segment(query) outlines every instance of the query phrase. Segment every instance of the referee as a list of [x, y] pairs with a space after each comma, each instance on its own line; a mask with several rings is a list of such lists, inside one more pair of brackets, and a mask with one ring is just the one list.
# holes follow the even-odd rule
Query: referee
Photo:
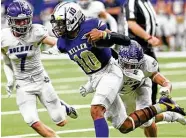
[[[160, 44], [160, 40], [159, 39], [155, 37], [156, 24], [156, 14], [154, 10], [152, 5], [149, 0], [127, 0], [126, 4], [125, 5], [125, 10], [126, 18], [128, 25], [128, 31], [125, 31], [126, 34], [124, 35], [129, 35], [130, 38], [135, 40], [143, 47], [144, 53], [152, 57], [157, 60], [154, 52], [152, 47], [154, 46], [158, 46]], [[157, 85], [158, 84], [154, 83], [152, 85], [152, 103], [155, 104], [156, 102], [157, 89]]]

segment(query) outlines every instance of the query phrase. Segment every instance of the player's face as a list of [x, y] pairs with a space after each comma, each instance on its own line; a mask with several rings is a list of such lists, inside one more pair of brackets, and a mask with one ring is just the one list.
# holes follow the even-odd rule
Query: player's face
[[65, 21], [63, 20], [53, 20], [52, 22], [51, 20], [52, 26], [53, 30], [52, 28], [54, 35], [55, 33], [55, 36], [59, 38], [60, 37], [64, 36], [66, 32], [66, 28]]
[[29, 19], [27, 18], [23, 19], [15, 19], [15, 25], [17, 25], [21, 26], [29, 24]]

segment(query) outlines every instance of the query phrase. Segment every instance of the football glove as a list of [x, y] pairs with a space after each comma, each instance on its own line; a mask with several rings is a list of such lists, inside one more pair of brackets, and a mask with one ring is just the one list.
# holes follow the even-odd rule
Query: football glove
[[88, 94], [91, 93], [95, 92], [94, 91], [90, 82], [86, 82], [88, 83], [83, 86], [80, 86], [79, 90], [81, 95], [84, 97]]
[[14, 86], [14, 82], [8, 82], [6, 86], [6, 90], [8, 97], [10, 97], [12, 93]]
[[169, 96], [170, 94], [170, 89], [167, 87], [161, 87], [159, 91], [160, 95], [165, 96]]

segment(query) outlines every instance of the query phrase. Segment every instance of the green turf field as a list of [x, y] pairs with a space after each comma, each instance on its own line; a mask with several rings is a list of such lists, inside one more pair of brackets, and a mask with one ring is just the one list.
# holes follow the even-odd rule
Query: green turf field
[[[43, 60], [44, 65], [51, 79], [54, 86], [60, 97], [70, 104], [75, 105], [78, 109], [79, 114], [79, 118], [76, 120], [69, 118], [69, 122], [66, 126], [61, 128], [56, 126], [50, 119], [46, 111], [39, 112], [40, 119], [45, 123], [56, 131], [62, 137], [95, 137], [94, 128], [92, 120], [90, 116], [89, 105], [91, 101], [92, 95], [88, 95], [87, 97], [81, 97], [78, 91], [79, 86], [85, 83], [87, 79], [81, 70], [71, 61], [64, 59], [66, 60]], [[1, 120], [1, 136], [9, 136], [24, 135], [19, 137], [24, 137], [28, 136], [33, 137], [38, 137], [38, 135], [29, 127], [24, 122], [20, 114], [16, 105], [15, 96], [15, 91], [11, 98], [7, 98], [5, 90], [6, 81], [2, 66], [1, 67], [1, 93], [2, 91], [1, 106], [2, 111]], [[166, 74], [165, 76], [171, 80], [173, 84], [173, 91], [172, 95], [177, 101], [181, 105], [186, 109], [186, 58], [170, 58], [166, 59], [159, 59], [160, 63], [161, 72]], [[183, 126], [177, 123], [172, 123], [166, 124], [158, 124], [158, 137], [186, 137], [186, 126]], [[134, 131], [124, 135], [115, 129], [111, 127], [110, 132], [110, 137], [144, 137], [143, 131], [139, 128]], [[43, 108], [38, 101], [38, 107], [39, 109]], [[112, 125], [109, 123], [110, 127]], [[181, 64], [178, 63], [181, 62]]]

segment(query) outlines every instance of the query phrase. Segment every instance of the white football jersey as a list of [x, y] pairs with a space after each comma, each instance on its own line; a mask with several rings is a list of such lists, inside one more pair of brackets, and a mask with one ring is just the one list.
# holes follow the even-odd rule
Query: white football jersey
[[44, 69], [40, 59], [40, 42], [48, 35], [48, 31], [47, 30], [44, 26], [37, 24], [33, 24], [31, 28], [27, 34], [23, 36], [19, 37], [15, 37], [12, 32], [10, 28], [6, 28], [1, 31], [2, 36], [1, 43], [1, 48], [5, 51], [11, 62], [13, 68], [14, 74], [16, 79], [23, 79], [29, 77], [29, 76], [38, 74], [42, 72], [43, 70]]
[[145, 54], [145, 56], [144, 54], [145, 61], [142, 65], [140, 69], [125, 69], [123, 70], [124, 76], [124, 85], [121, 91], [121, 93], [128, 93], [132, 91], [134, 91], [141, 86], [142, 86], [146, 78], [151, 77], [153, 73], [153, 72], [157, 72], [158, 70], [158, 62], [153, 58]]
[[99, 12], [105, 11], [105, 7], [103, 3], [99, 1], [91, 1], [87, 9], [83, 9], [82, 7], [82, 12], [84, 13], [86, 17], [95, 18], [100, 18], [97, 16], [101, 13]]

